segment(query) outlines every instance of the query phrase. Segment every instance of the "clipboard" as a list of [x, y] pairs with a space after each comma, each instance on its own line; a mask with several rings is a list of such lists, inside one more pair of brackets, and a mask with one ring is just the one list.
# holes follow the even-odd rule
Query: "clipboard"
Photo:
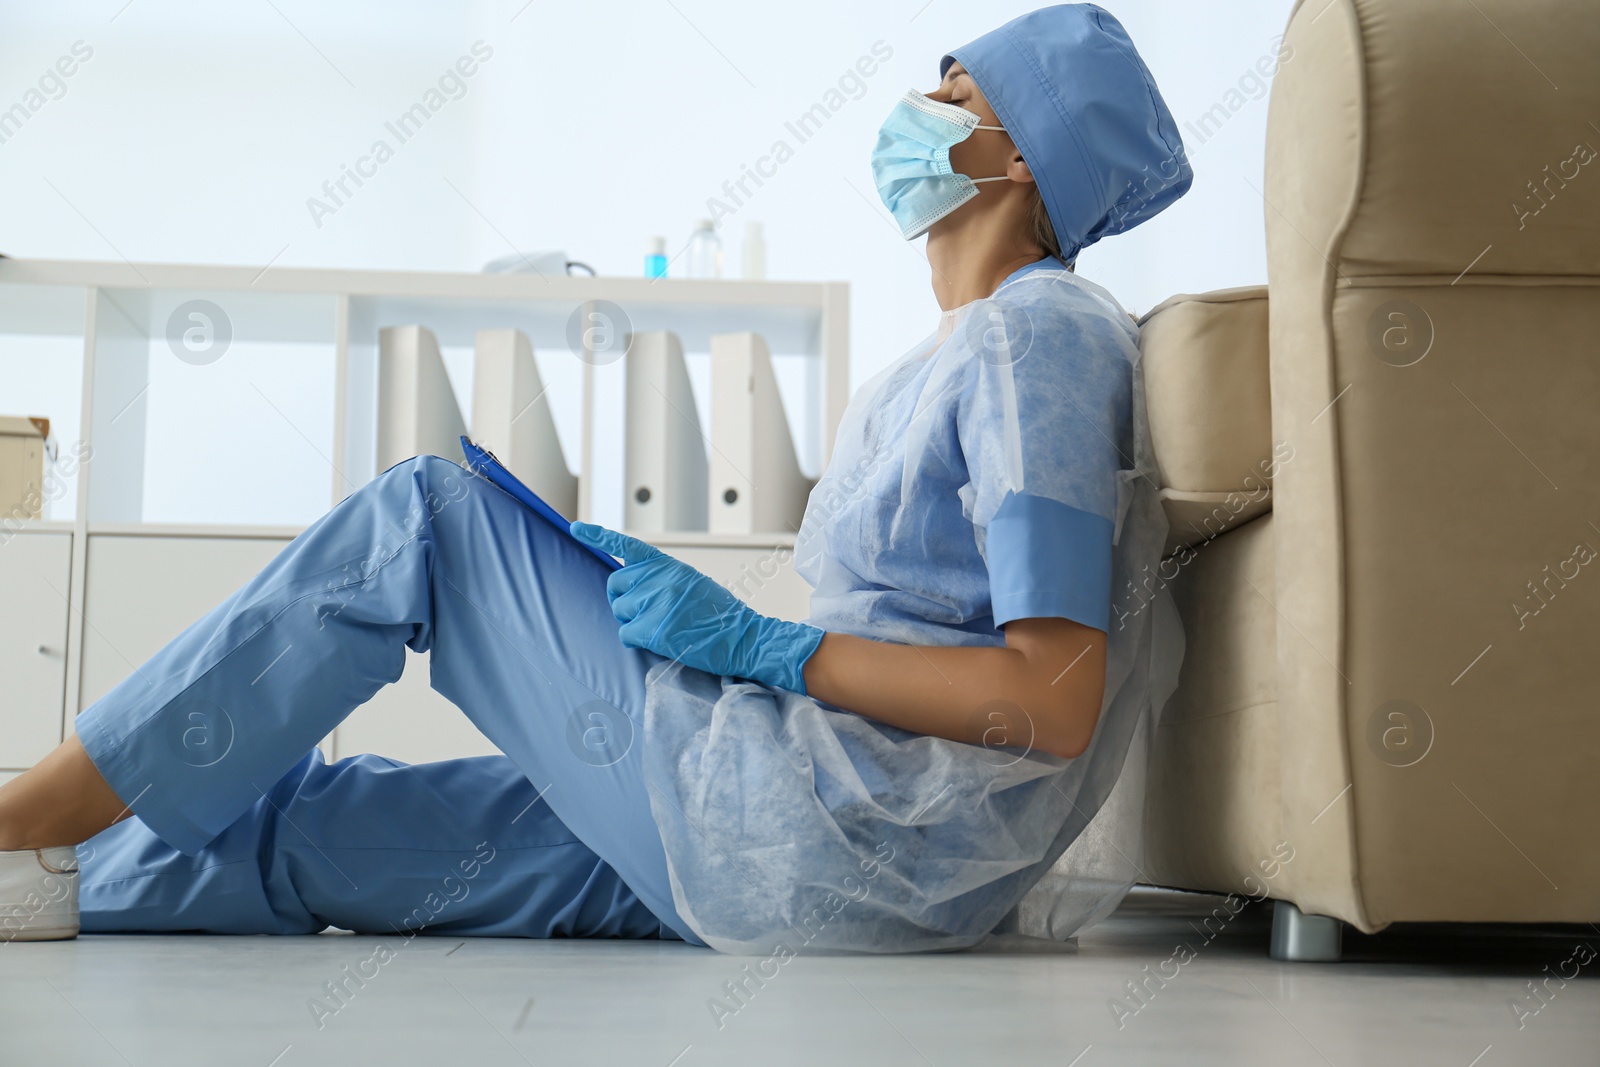
[[461, 436], [460, 441], [468, 470], [482, 476], [523, 504], [546, 522], [603, 563], [611, 571], [618, 570], [624, 565], [612, 556], [571, 536], [571, 523], [518, 479], [489, 451], [473, 443], [465, 436]]

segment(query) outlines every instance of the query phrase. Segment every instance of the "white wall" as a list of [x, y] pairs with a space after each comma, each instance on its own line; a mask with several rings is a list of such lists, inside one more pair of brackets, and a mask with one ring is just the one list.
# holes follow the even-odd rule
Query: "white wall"
[[[728, 269], [736, 275], [745, 220], [764, 222], [771, 278], [846, 279], [852, 284], [854, 381], [858, 384], [930, 330], [935, 311], [919, 246], [903, 243], [873, 194], [867, 156], [881, 118], [906, 87], [932, 88], [942, 53], [1037, 5], [1023, 0], [989, 2], [820, 0], [779, 6], [727, 0], [637, 0], [564, 4], [518, 0], [455, 4], [293, 0], [225, 5], [173, 0], [118, 0], [48, 7], [0, 1], [0, 110], [16, 102], [80, 39], [94, 54], [0, 149], [0, 252], [32, 257], [467, 270], [512, 251], [561, 247], [607, 274], [638, 274], [648, 236], [662, 233], [676, 253], [713, 196], [757, 159], [782, 137], [796, 154], [725, 223]], [[1152, 223], [1086, 252], [1079, 267], [1141, 312], [1173, 293], [1264, 281], [1260, 170], [1267, 101], [1229, 93], [1274, 46], [1291, 0], [1228, 0], [1226, 7], [1179, 0], [1112, 0], [1183, 126], [1219, 103], [1240, 106], [1204, 144], [1185, 131], [1198, 176], [1190, 195]], [[480, 39], [494, 51], [462, 89], [404, 145], [384, 129]], [[894, 54], [812, 139], [797, 145], [784, 123], [812, 106], [878, 41]], [[306, 204], [382, 137], [395, 155], [319, 225]], [[8, 349], [0, 352], [0, 411], [36, 412], [34, 377], [7, 370]], [[214, 491], [162, 483], [161, 516], [187, 515], [183, 494]], [[283, 478], [326, 477], [309, 449], [281, 467]]]

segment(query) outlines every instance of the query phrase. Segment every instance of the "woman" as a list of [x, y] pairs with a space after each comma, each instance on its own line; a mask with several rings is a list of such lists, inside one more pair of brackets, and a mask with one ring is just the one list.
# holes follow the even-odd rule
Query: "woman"
[[[0, 896], [14, 937], [70, 937], [78, 930], [71, 846], [79, 848], [83, 929], [314, 933], [329, 924], [362, 932], [677, 938], [726, 950], [780, 955], [806, 947], [874, 951], [963, 947], [1016, 920], [1018, 904], [1103, 806], [1137, 734], [1170, 693], [1176, 648], [1151, 649], [1163, 604], [1150, 611], [1135, 579], [1158, 559], [1166, 528], [1154, 496], [1133, 323], [1106, 293], [1071, 272], [1081, 248], [1151, 217], [1185, 192], [1191, 177], [1173, 121], [1120, 24], [1094, 5], [1066, 5], [1030, 13], [944, 58], [938, 90], [903, 98], [885, 123], [872, 159], [878, 190], [907, 240], [924, 233], [942, 315], [937, 332], [859, 391], [796, 539], [797, 570], [814, 586], [809, 624], [760, 617], [694, 569], [622, 534], [576, 522], [568, 540], [492, 485], [432, 456], [398, 464], [314, 523], [260, 574], [77, 718], [75, 736], [0, 793]], [[432, 685], [458, 705], [506, 755], [413, 766], [366, 755], [326, 766], [313, 744], [403, 668], [405, 647], [431, 652]], [[1065, 858], [1071, 893], [1059, 933], [1111, 905], [1126, 882]], [[611, 577], [584, 543], [626, 561]]]

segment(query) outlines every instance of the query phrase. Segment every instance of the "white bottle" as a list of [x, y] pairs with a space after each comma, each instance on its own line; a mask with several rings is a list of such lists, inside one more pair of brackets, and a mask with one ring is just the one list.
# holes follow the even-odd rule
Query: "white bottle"
[[762, 224], [758, 221], [747, 222], [741, 257], [741, 277], [746, 280], [766, 280], [766, 248], [764, 240]]
[[722, 259], [722, 245], [711, 219], [701, 219], [691, 237], [687, 254], [687, 274], [689, 278], [713, 279], [721, 277]]

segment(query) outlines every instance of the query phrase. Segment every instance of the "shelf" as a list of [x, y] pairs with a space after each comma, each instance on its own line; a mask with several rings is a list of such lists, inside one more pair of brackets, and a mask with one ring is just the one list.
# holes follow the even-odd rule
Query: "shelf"
[[[34, 329], [7, 328], [7, 332], [71, 333], [82, 329], [82, 289], [96, 288], [112, 294], [155, 296], [126, 311], [145, 337], [160, 337], [177, 301], [157, 294], [182, 294], [183, 299], [211, 298], [235, 318], [235, 327], [262, 340], [319, 340], [328, 330], [327, 300], [346, 295], [380, 325], [426, 320], [444, 345], [470, 345], [477, 329], [511, 325], [526, 330], [536, 347], [567, 347], [568, 319], [586, 301], [605, 300], [621, 305], [637, 329], [673, 329], [690, 350], [704, 349], [712, 332], [752, 329], [762, 332], [775, 352], [819, 354], [820, 309], [845, 283], [482, 274], [478, 273], [377, 271], [0, 259], [0, 286], [23, 285], [57, 288], [58, 296], [44, 304], [25, 302], [26, 317], [0, 302], [0, 320], [9, 323], [31, 317]], [[78, 298], [59, 295], [60, 287], [78, 287]]]
[[47, 533], [73, 533], [75, 528], [74, 521], [68, 520], [15, 519], [0, 523], [0, 541], [12, 534]]
[[191, 537], [198, 538], [238, 538], [291, 540], [305, 530], [305, 526], [286, 524], [259, 525], [255, 524], [141, 523], [90, 523], [86, 529], [89, 536]]
[[[616, 304], [615, 332], [671, 331], [694, 362], [707, 359], [713, 335], [742, 332], [759, 333], [775, 359], [803, 468], [814, 472], [824, 467], [849, 396], [847, 283], [562, 276], [0, 259], [0, 335], [82, 339], [81, 426], [50, 404], [61, 431], [93, 446], [98, 474], [73, 487], [77, 511], [94, 524], [140, 520], [298, 524], [375, 476], [378, 333], [386, 326], [424, 324], [447, 352], [471, 350], [481, 329], [514, 328], [528, 336], [548, 384], [573, 395], [561, 407], [582, 426], [562, 431], [580, 486], [579, 515], [614, 522], [612, 498], [621, 489], [613, 471], [622, 364], [588, 355], [583, 332]], [[328, 490], [263, 501], [253, 512], [234, 497], [216, 501], [215, 514], [172, 507], [174, 462], [198, 439], [248, 477], [259, 474], [263, 455], [314, 454], [326, 471]], [[211, 358], [182, 348], [189, 332], [216, 325], [211, 335], [232, 339]], [[305, 403], [321, 404], [322, 381], [289, 355], [329, 366], [334, 391], [327, 409], [305, 412]], [[195, 300], [215, 304], [221, 315], [196, 318]], [[177, 383], [185, 390], [182, 409], [166, 401]], [[194, 477], [215, 478], [200, 455]], [[567, 356], [582, 364], [567, 374]], [[291, 392], [276, 396], [269, 380]], [[692, 375], [710, 371], [691, 361]]]
[[630, 533], [626, 535], [662, 548], [793, 548], [795, 535], [790, 533], [726, 534], [713, 534], [701, 532], [676, 531], [659, 533]]
[[651, 279], [620, 276], [493, 274], [474, 272], [435, 272], [234, 266], [28, 259], [0, 259], [0, 283], [91, 286], [99, 288], [156, 289], [203, 289], [464, 298], [581, 300], [619, 295], [643, 303], [682, 303], [814, 306], [825, 287], [846, 284], [837, 282], [755, 281], [736, 279]]
[[[168, 523], [92, 523], [86, 528], [89, 536], [227, 538], [292, 540], [306, 528], [294, 525], [200, 524]], [[681, 531], [661, 533], [632, 533], [628, 535], [661, 548], [696, 548], [776, 549], [793, 547], [796, 535], [789, 533], [721, 535], [698, 532]], [[25, 528], [32, 532], [73, 531], [73, 523], [32, 521]]]

